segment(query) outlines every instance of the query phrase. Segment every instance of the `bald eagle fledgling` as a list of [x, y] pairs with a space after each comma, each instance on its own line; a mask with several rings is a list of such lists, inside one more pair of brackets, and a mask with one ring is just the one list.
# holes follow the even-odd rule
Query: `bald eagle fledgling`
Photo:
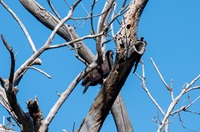
[[102, 64], [98, 66], [89, 72], [82, 80], [82, 86], [86, 86], [85, 87], [83, 91], [84, 94], [87, 90], [89, 86], [94, 86], [100, 83], [101, 84], [103, 83], [103, 79], [107, 77], [109, 74], [112, 68], [113, 62], [113, 54], [114, 54], [112, 50], [108, 50], [105, 55], [105, 59]]

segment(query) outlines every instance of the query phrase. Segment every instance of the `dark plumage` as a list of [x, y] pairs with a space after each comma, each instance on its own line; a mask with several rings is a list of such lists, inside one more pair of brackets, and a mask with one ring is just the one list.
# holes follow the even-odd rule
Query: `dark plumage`
[[[137, 50], [140, 51], [143, 45], [140, 44], [142, 43], [146, 43], [148, 42], [144, 41], [144, 37], [141, 37], [139, 41], [140, 43], [139, 42], [136, 46], [135, 44]], [[138, 65], [142, 56], [142, 55], [139, 54], [136, 60], [135, 59], [134, 67], [135, 65], [133, 73], [135, 73]]]
[[102, 64], [98, 66], [88, 73], [82, 80], [82, 85], [86, 87], [84, 88], [83, 92], [84, 94], [87, 90], [89, 86], [94, 86], [100, 83], [101, 85], [102, 83], [104, 78], [106, 78], [109, 74], [112, 68], [113, 62], [113, 54], [114, 54], [112, 50], [108, 50], [105, 55], [105, 59]]

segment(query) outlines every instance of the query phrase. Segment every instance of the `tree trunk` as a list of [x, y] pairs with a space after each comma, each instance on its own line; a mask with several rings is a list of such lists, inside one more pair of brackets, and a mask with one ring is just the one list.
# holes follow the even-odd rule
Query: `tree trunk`
[[124, 105], [123, 99], [120, 93], [119, 93], [111, 109], [111, 113], [113, 116], [117, 129], [118, 132], [134, 132], [134, 130], [131, 124], [131, 122], [129, 118], [128, 113], [126, 110], [125, 103]]
[[122, 21], [121, 27], [117, 35], [116, 36], [115, 41], [117, 46], [116, 50], [116, 57], [114, 67], [109, 75], [103, 84], [99, 93], [95, 99], [86, 117], [83, 121], [78, 131], [81, 132], [95, 132], [99, 131], [112, 106], [127, 78], [131, 71], [132, 67], [138, 63], [141, 57], [145, 51], [146, 44], [147, 43], [142, 41], [138, 41], [137, 36], [138, 23], [142, 12], [144, 8], [148, 1], [149, 0], [132, 0], [129, 6], [129, 10], [126, 12]]

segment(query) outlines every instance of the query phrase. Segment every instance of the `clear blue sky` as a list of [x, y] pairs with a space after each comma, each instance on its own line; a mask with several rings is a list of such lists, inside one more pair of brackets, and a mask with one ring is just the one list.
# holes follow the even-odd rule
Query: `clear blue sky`
[[[151, 56], [158, 66], [167, 83], [170, 84], [171, 79], [173, 79], [173, 87], [175, 96], [179, 94], [184, 84], [194, 79], [200, 72], [200, 60], [198, 55], [200, 47], [200, 18], [199, 14], [200, 10], [199, 6], [200, 2], [199, 0], [188, 1], [184, 0], [167, 0], [163, 1], [159, 0], [150, 0], [147, 5], [142, 15], [139, 26], [139, 37], [143, 36], [148, 43], [146, 51], [142, 58], [145, 63], [146, 76], [147, 86], [154, 97], [158, 102], [165, 112], [171, 100], [169, 93], [163, 85], [153, 66], [150, 61]], [[25, 112], [26, 106], [25, 102], [29, 99], [37, 95], [39, 99], [40, 107], [45, 117], [58, 98], [55, 91], [63, 92], [78, 73], [86, 67], [74, 57], [74, 51], [65, 48], [50, 50], [42, 54], [41, 58], [43, 62], [39, 68], [45, 71], [53, 77], [50, 80], [43, 75], [33, 70], [28, 70], [20, 83], [19, 87], [18, 100]], [[140, 81], [135, 75], [130, 74], [121, 92], [125, 102], [133, 126], [136, 132], [157, 131], [157, 124], [152, 121], [155, 115], [162, 119], [161, 115], [155, 106], [150, 100], [140, 85]], [[68, 132], [72, 131], [73, 123], [76, 122], [75, 129], [78, 129], [80, 124], [86, 115], [91, 105], [99, 90], [99, 85], [95, 87], [90, 87], [86, 94], [82, 94], [83, 87], [79, 84], [61, 108], [51, 124], [49, 128], [50, 132], [60, 131], [65, 128]], [[0, 5], [0, 33], [4, 35], [16, 54], [16, 70], [32, 53], [29, 44], [19, 26], [9, 13]], [[5, 1], [17, 14], [25, 25], [38, 49], [45, 43], [51, 31], [42, 25], [23, 8], [18, 1]], [[0, 41], [0, 77], [7, 78], [9, 74], [10, 64], [9, 54]], [[182, 112], [181, 114], [185, 125], [188, 129], [199, 130], [199, 126], [200, 116]], [[80, 37], [90, 33], [89, 21], [77, 23], [73, 21], [67, 22], [76, 25], [76, 30]], [[170, 117], [170, 132], [175, 132], [179, 131], [183, 132], [188, 131], [182, 127], [177, 116]], [[109, 114], [101, 130], [103, 132], [112, 132], [116, 131], [111, 113]], [[63, 1], [54, 1], [54, 6], [62, 17], [67, 16], [68, 8]], [[184, 96], [176, 108], [188, 104], [187, 96], [189, 95], [192, 100], [200, 95], [200, 91], [196, 90]], [[82, 7], [78, 7], [74, 16], [85, 16], [87, 15]], [[190, 110], [200, 112], [200, 100], [192, 106]], [[95, 54], [95, 42], [86, 40], [86, 45], [92, 49]], [[65, 42], [61, 37], [56, 36], [52, 44], [56, 44]], [[2, 106], [0, 106], [0, 123], [2, 115], [9, 116]], [[48, 10], [51, 11], [45, 0], [37, 1]], [[101, 11], [103, 4], [99, 2], [98, 8], [94, 8], [96, 13]], [[86, 8], [91, 6], [91, 1], [82, 1], [83, 4]], [[108, 49], [115, 50], [115, 44], [112, 42], [108, 44]], [[136, 73], [141, 74], [141, 66], [139, 66]], [[117, 32], [119, 25], [115, 24], [115, 32]], [[200, 85], [199, 80], [195, 85]], [[15, 127], [17, 132], [20, 130]], [[73, 1], [69, 1], [70, 5]]]

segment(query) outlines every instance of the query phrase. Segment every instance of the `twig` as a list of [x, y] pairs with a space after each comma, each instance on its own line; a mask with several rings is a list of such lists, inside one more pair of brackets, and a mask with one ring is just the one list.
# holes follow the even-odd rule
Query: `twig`
[[72, 41], [61, 44], [53, 45], [48, 47], [47, 49], [52, 49], [59, 48], [70, 45], [70, 44], [81, 41], [85, 39], [95, 38], [103, 35], [103, 32], [101, 32], [101, 33], [93, 35], [87, 35], [80, 38], [76, 39]]
[[23, 73], [26, 68], [26, 67], [30, 66], [31, 63], [40, 55], [49, 47], [55, 35], [58, 30], [67, 20], [71, 18], [72, 14], [74, 9], [80, 1], [81, 0], [78, 0], [78, 2], [77, 0], [69, 11], [67, 16], [59, 22], [57, 26], [56, 26], [52, 32], [44, 45], [36, 52], [23, 64], [21, 66], [15, 73], [14, 80], [15, 80], [19, 77], [20, 77], [22, 73]]
[[179, 120], [181, 124], [182, 127], [188, 131], [194, 132], [198, 132], [200, 130], [198, 129], [199, 130], [194, 130], [187, 128], [183, 123], [183, 119], [182, 121], [181, 115], [182, 114], [178, 113]]
[[47, 0], [47, 2], [52, 10], [60, 21], [61, 19], [61, 18], [57, 12], [54, 8], [53, 5], [52, 5], [50, 0]]
[[81, 5], [83, 9], [84, 9], [88, 16], [89, 16], [89, 13], [82, 3], [81, 1], [80, 3]]
[[90, 16], [92, 17], [90, 17], [91, 27], [92, 28], [91, 31], [94, 35], [95, 34], [93, 20], [93, 10], [96, 3], [96, 0], [93, 0], [93, 2], [91, 6]]
[[161, 107], [160, 106], [157, 102], [153, 97], [146, 86], [145, 77], [146, 79], [145, 74], [144, 64], [142, 60], [142, 77], [139, 76], [136, 72], [134, 73], [142, 82], [141, 87], [142, 85], [142, 87], [145, 91], [151, 100], [156, 106], [162, 114], [164, 117], [165, 114]]
[[166, 88], [171, 92], [172, 92], [172, 91], [171, 87], [168, 86], [164, 79], [157, 66], [153, 60], [154, 59], [150, 58], [151, 61], [154, 66], [162, 81]]
[[167, 111], [162, 121], [162, 125], [159, 126], [158, 131], [158, 132], [162, 132], [161, 131], [167, 120], [171, 114], [172, 111], [176, 105], [176, 103], [177, 105], [179, 101], [182, 96], [186, 93], [187, 93], [187, 91], [200, 77], [200, 75], [199, 75], [191, 81], [191, 83], [186, 85], [186, 88], [182, 89], [181, 93], [173, 100], [169, 106]]
[[67, 2], [66, 0], [64, 0], [64, 1], [69, 9], [71, 9], [71, 8]]
[[38, 68], [31, 66], [25, 68], [32, 69], [33, 69], [41, 73], [50, 79], [51, 79], [51, 76], [45, 72]]
[[195, 86], [197, 87], [189, 88], [200, 78], [200, 74], [193, 80], [192, 80], [190, 84], [186, 84], [186, 92], [188, 92], [195, 89], [199, 89], [200, 87], [200, 86]]
[[2, 34], [1, 37], [1, 38], [5, 46], [9, 52], [10, 53], [11, 61], [11, 65], [9, 79], [9, 86], [7, 90], [10, 92], [12, 92], [13, 88], [14, 88], [13, 85], [14, 72], [15, 68], [15, 60], [14, 53], [12, 49], [7, 42], [3, 36]]
[[187, 106], [183, 106], [177, 110], [176, 110], [169, 115], [173, 115], [181, 112], [181, 111], [185, 111], [191, 106], [198, 100], [199, 100], [200, 96], [197, 97], [197, 98], [188, 105]]
[[200, 89], [200, 86], [195, 86], [193, 87], [188, 89], [187, 92], [198, 89]]

